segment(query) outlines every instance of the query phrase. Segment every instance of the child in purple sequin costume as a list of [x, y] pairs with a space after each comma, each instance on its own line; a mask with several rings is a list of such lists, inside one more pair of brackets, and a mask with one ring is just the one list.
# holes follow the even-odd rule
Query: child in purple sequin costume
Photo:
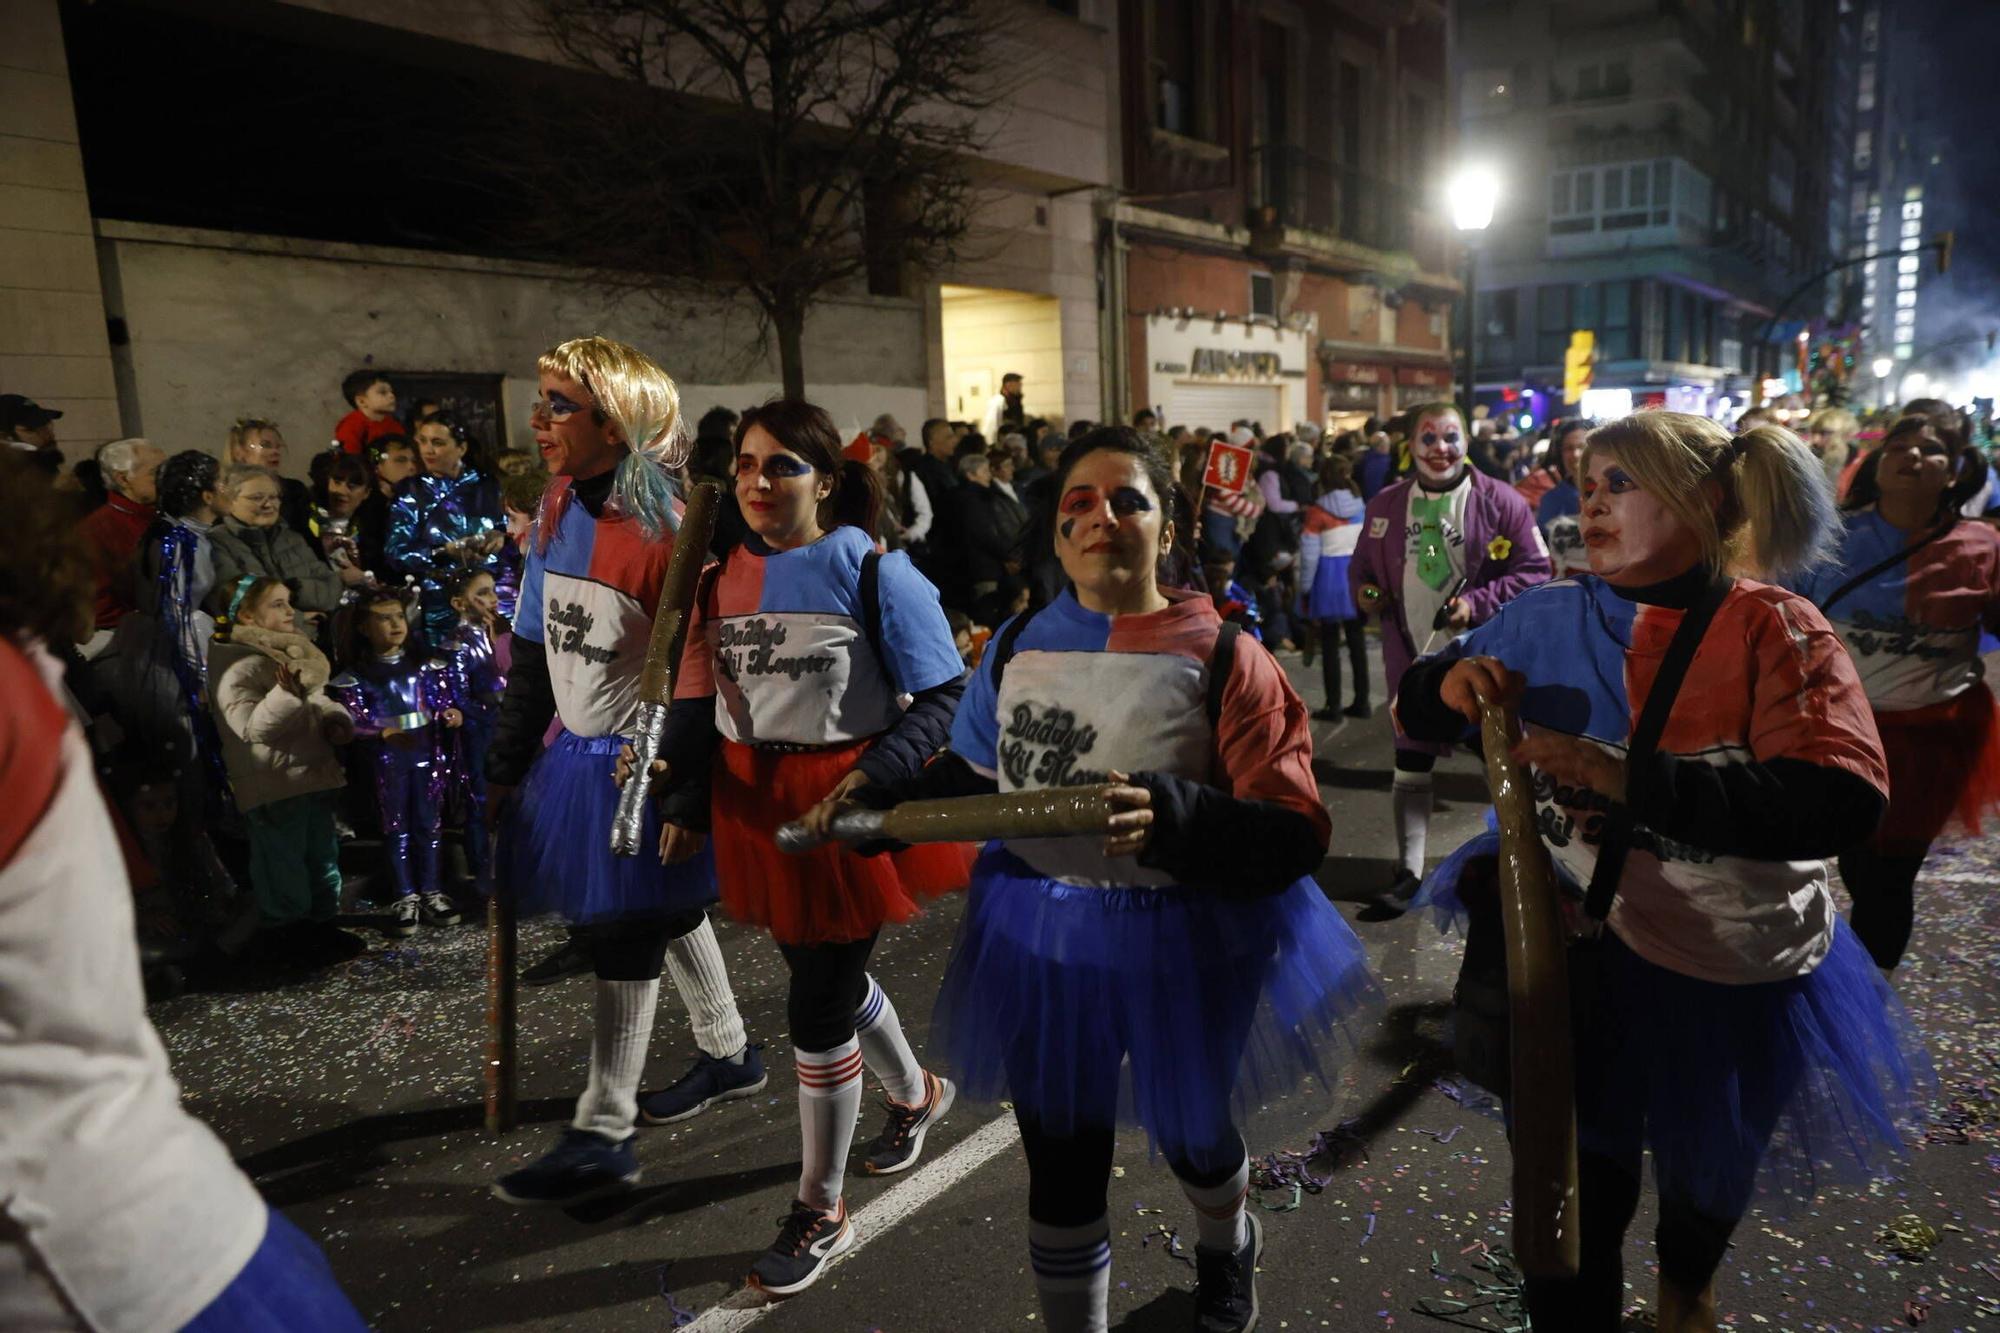
[[500, 610], [495, 578], [483, 569], [464, 573], [450, 585], [450, 605], [459, 619], [444, 646], [450, 657], [455, 691], [466, 720], [459, 732], [459, 790], [465, 798], [465, 852], [478, 896], [490, 898], [493, 888], [492, 850], [483, 824], [487, 790], [483, 771], [506, 682], [511, 655], [511, 626]]
[[403, 602], [393, 593], [366, 594], [353, 608], [345, 670], [327, 689], [355, 719], [356, 742], [372, 776], [388, 880], [393, 892], [388, 933], [399, 937], [413, 934], [419, 924], [456, 925], [460, 914], [439, 886], [439, 847], [443, 796], [454, 776], [456, 748], [447, 733], [461, 727], [465, 721], [448, 662], [408, 650], [410, 629]]

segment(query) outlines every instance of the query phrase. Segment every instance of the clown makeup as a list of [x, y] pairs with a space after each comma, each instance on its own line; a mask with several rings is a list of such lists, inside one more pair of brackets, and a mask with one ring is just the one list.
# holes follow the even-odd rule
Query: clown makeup
[[1424, 416], [1417, 422], [1412, 441], [1412, 452], [1418, 471], [1424, 480], [1436, 483], [1450, 482], [1458, 477], [1466, 452], [1464, 429], [1455, 412]]
[[748, 525], [766, 544], [777, 550], [795, 549], [817, 540], [823, 533], [818, 520], [818, 506], [831, 492], [831, 483], [817, 473], [809, 461], [787, 449], [760, 424], [746, 430], [733, 466], [736, 499]]
[[623, 456], [623, 442], [606, 413], [585, 409], [592, 405], [588, 389], [566, 378], [544, 371], [538, 377], [539, 396], [531, 405], [529, 418], [538, 450], [549, 473], [584, 481], [615, 468]]
[[494, 580], [490, 574], [480, 573], [471, 577], [458, 594], [451, 599], [451, 606], [459, 612], [462, 619], [482, 624], [491, 624], [497, 616], [498, 598]]
[[1166, 603], [1156, 584], [1157, 563], [1171, 542], [1172, 532], [1161, 499], [1141, 457], [1109, 449], [1088, 453], [1069, 468], [1057, 508], [1055, 550], [1080, 603], [1088, 609], [1109, 615], [1157, 610]]
[[1702, 560], [1701, 536], [1657, 496], [1641, 487], [1609, 450], [1598, 448], [1589, 455], [1588, 469], [1581, 481], [1581, 531], [1591, 571], [1615, 587], [1642, 587], [1682, 575]]

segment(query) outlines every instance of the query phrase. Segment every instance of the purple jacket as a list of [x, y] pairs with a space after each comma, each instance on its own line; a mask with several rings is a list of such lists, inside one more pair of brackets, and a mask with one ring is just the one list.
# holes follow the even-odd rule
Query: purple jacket
[[[1527, 588], [1550, 579], [1552, 564], [1531, 510], [1514, 488], [1470, 468], [1472, 489], [1464, 509], [1466, 584], [1461, 596], [1470, 604], [1474, 627], [1487, 621], [1500, 607]], [[1408, 495], [1417, 481], [1411, 476], [1386, 487], [1368, 502], [1348, 576], [1356, 606], [1366, 606], [1359, 591], [1363, 584], [1375, 584], [1385, 595], [1381, 617], [1383, 653], [1389, 698], [1394, 699], [1403, 674], [1430, 633], [1430, 626], [1408, 626], [1400, 602], [1407, 543]], [[1439, 749], [1404, 740], [1399, 734], [1398, 744], [1412, 748]]]

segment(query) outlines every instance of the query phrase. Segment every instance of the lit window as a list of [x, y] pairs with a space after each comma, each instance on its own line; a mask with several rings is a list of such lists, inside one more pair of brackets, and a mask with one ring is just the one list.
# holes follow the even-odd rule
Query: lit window
[[1904, 251], [1915, 251], [1921, 248], [1921, 238], [1916, 235], [1904, 235], [1899, 248]]
[[1899, 276], [1897, 283], [1899, 292], [1912, 294], [1916, 291], [1918, 280], [1916, 274], [1906, 274]]
[[1906, 188], [1904, 196], [1906, 202], [1911, 201], [1920, 200], [1923, 195], [1923, 189], [1921, 185], [1912, 185]]
[[1899, 343], [1895, 346], [1894, 355], [1897, 359], [1907, 359], [1912, 355], [1913, 347], [1911, 343]]
[[1898, 272], [1904, 274], [1910, 274], [1915, 273], [1920, 269], [1921, 259], [1915, 256], [1903, 256], [1898, 259]]
[[1923, 213], [1923, 204], [1919, 201], [1906, 202], [1902, 207], [1902, 217], [1907, 221], [1913, 221], [1921, 218]]

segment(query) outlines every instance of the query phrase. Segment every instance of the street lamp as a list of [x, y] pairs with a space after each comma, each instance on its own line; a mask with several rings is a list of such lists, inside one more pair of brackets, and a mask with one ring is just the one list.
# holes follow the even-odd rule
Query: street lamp
[[1922, 396], [1928, 381], [1927, 375], [1920, 371], [1910, 371], [1902, 381], [1902, 397], [1905, 402]]
[[1894, 360], [1889, 357], [1877, 357], [1872, 364], [1872, 368], [1878, 379], [1878, 407], [1887, 408], [1888, 393], [1887, 382], [1894, 370]]
[[1473, 164], [1461, 168], [1448, 184], [1448, 199], [1455, 228], [1465, 235], [1465, 284], [1466, 334], [1464, 352], [1464, 411], [1469, 425], [1474, 410], [1477, 325], [1476, 238], [1492, 221], [1499, 191], [1498, 175], [1484, 164]]

